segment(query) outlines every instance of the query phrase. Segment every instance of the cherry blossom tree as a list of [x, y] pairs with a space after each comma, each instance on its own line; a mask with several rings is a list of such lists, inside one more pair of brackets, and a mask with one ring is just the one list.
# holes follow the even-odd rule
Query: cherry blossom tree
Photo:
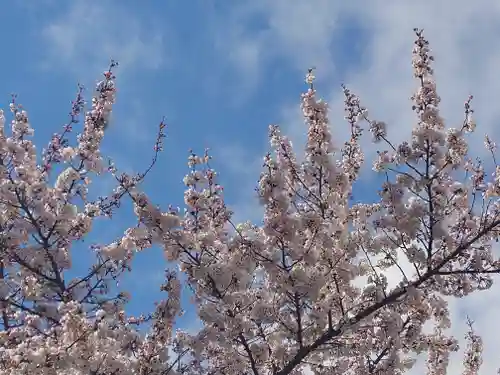
[[[85, 106], [81, 90], [74, 102], [69, 124], [52, 140], [38, 163], [27, 113], [13, 100], [11, 107], [13, 115], [11, 136], [4, 134], [5, 117], [1, 116], [1, 171], [0, 334], [0, 374], [189, 375], [405, 374], [411, 371], [419, 355], [427, 359], [428, 375], [446, 375], [450, 354], [458, 350], [458, 339], [447, 334], [451, 324], [447, 300], [491, 288], [493, 275], [500, 272], [500, 261], [492, 251], [500, 233], [500, 168], [495, 161], [495, 145], [487, 136], [484, 143], [493, 160], [481, 162], [469, 155], [468, 134], [475, 130], [471, 96], [465, 103], [461, 128], [446, 128], [440, 112], [429, 46], [421, 30], [416, 30], [412, 64], [419, 87], [411, 98], [417, 122], [407, 142], [392, 143], [386, 123], [372, 119], [356, 95], [344, 86], [346, 119], [352, 136], [337, 149], [330, 128], [327, 103], [317, 98], [312, 69], [305, 78], [309, 88], [300, 98], [308, 136], [303, 157], [276, 125], [270, 127], [269, 135], [272, 151], [266, 156], [256, 192], [264, 211], [263, 223], [234, 223], [208, 154], [188, 156], [189, 172], [185, 178], [185, 209], [158, 207], [138, 186], [154, 164], [161, 148], [165, 124], [161, 122], [152, 163], [136, 177], [119, 172], [113, 164], [106, 167], [99, 149], [115, 98], [113, 63], [98, 86], [74, 147], [67, 138]], [[168, 261], [178, 265], [178, 271], [167, 271], [161, 289], [166, 295], [153, 312], [135, 318], [126, 313], [127, 292], [121, 291], [114, 296], [106, 285], [129, 268], [134, 254], [154, 245], [162, 247]], [[87, 275], [71, 279], [64, 276], [71, 267], [71, 247], [88, 235], [96, 218], [112, 216], [122, 199], [132, 199], [139, 224], [126, 230], [121, 240], [95, 247], [96, 262]], [[383, 179], [378, 201], [361, 203], [353, 200], [353, 185], [360, 180], [365, 158], [361, 144], [364, 128], [380, 146], [372, 167]], [[181, 313], [182, 281], [191, 289], [202, 328], [194, 334], [173, 328]], [[469, 321], [464, 360], [464, 374], [477, 375], [481, 365], [482, 343]], [[112, 195], [91, 202], [86, 196], [93, 177], [109, 171], [118, 184]], [[387, 275], [397, 272], [401, 279], [391, 286]], [[411, 273], [402, 266], [402, 261], [411, 265]], [[148, 323], [147, 334], [138, 328]], [[65, 167], [54, 177], [57, 165]]]

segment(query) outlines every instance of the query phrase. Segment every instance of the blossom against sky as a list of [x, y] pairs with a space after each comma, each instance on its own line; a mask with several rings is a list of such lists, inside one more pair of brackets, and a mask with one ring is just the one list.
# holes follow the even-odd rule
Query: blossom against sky
[[[356, 0], [345, 2], [327, 0], [275, 0], [166, 2], [162, 1], [18, 0], [3, 6], [0, 25], [4, 41], [0, 74], [2, 107], [7, 107], [11, 92], [15, 92], [30, 114], [40, 149], [65, 121], [79, 81], [90, 91], [111, 57], [119, 61], [117, 86], [119, 90], [112, 124], [107, 132], [103, 151], [126, 171], [140, 171], [150, 160], [158, 123], [165, 115], [168, 126], [165, 148], [160, 161], [143, 186], [153, 200], [162, 205], [182, 205], [183, 177], [187, 170], [186, 159], [190, 148], [201, 153], [208, 146], [214, 158], [213, 165], [220, 173], [228, 202], [236, 213], [237, 220], [259, 220], [259, 210], [253, 197], [262, 157], [267, 150], [267, 128], [270, 123], [280, 124], [298, 144], [303, 136], [304, 126], [298, 114], [299, 96], [304, 87], [303, 77], [307, 67], [316, 66], [320, 93], [331, 103], [334, 132], [339, 144], [346, 138], [347, 127], [343, 120], [341, 83], [345, 83], [358, 94], [373, 116], [389, 123], [389, 133], [398, 140], [409, 135], [413, 119], [408, 99], [416, 85], [411, 76], [410, 57], [414, 27], [424, 28], [436, 56], [436, 76], [445, 119], [454, 126], [461, 120], [463, 102], [472, 92], [480, 136], [486, 131], [494, 138], [499, 113], [500, 53], [495, 47], [500, 31], [500, 2], [493, 0], [484, 0], [480, 3], [461, 0], [426, 1]], [[500, 312], [500, 301], [491, 298], [500, 291], [497, 286], [492, 290], [452, 304], [458, 335], [465, 329], [465, 314], [470, 314], [479, 333], [484, 335], [486, 349], [484, 373], [493, 373], [497, 334], [493, 318]], [[130, 308], [132, 312], [147, 311], [159, 295], [154, 288], [160, 281], [165, 263], [160, 252], [152, 250], [138, 256], [132, 273], [123, 286], [142, 296], [131, 301]], [[124, 208], [120, 216], [104, 230], [97, 229], [89, 241], [110, 241], [118, 237], [134, 217]], [[361, 188], [356, 193], [358, 200], [373, 199], [374, 193]], [[103, 179], [96, 194], [107, 193], [112, 186], [111, 181]], [[83, 254], [75, 254], [75, 266], [85, 263]], [[180, 325], [189, 325], [193, 320], [189, 312]], [[480, 138], [475, 153], [482, 154]]]

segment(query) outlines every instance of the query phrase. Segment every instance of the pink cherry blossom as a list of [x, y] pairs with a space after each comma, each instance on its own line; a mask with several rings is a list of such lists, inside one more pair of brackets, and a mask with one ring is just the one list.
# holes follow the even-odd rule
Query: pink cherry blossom
[[[448, 335], [452, 324], [447, 299], [466, 296], [491, 287], [494, 274], [500, 273], [500, 261], [492, 249], [500, 234], [500, 166], [496, 163], [494, 142], [486, 135], [484, 144], [491, 158], [481, 161], [470, 154], [467, 135], [477, 130], [470, 97], [465, 101], [463, 125], [449, 129], [441, 116], [429, 45], [421, 30], [417, 30], [411, 63], [418, 86], [411, 98], [417, 122], [408, 140], [398, 143], [391, 141], [391, 124], [371, 118], [358, 97], [343, 85], [349, 140], [336, 140], [330, 126], [328, 104], [317, 97], [313, 68], [306, 75], [307, 88], [300, 98], [307, 138], [302, 155], [276, 124], [269, 127], [270, 152], [263, 158], [263, 168], [255, 191], [264, 211], [262, 223], [234, 223], [208, 152], [189, 154], [183, 208], [160, 208], [140, 187], [163, 147], [165, 121], [160, 124], [152, 160], [143, 173], [127, 175], [111, 162], [107, 166], [100, 150], [115, 102], [115, 61], [98, 84], [88, 112], [82, 114], [85, 103], [81, 86], [73, 104], [69, 121], [44, 150], [41, 160], [37, 160], [28, 113], [13, 96], [11, 130], [5, 131], [6, 116], [0, 112], [0, 375], [67, 375], [194, 375], [403, 374], [415, 367], [417, 355], [426, 358], [428, 375], [446, 375], [451, 353], [459, 350], [458, 338]], [[120, 279], [136, 253], [154, 246], [162, 247], [167, 260], [178, 266], [178, 270], [168, 269], [159, 288], [165, 295], [152, 312], [132, 317], [125, 311], [128, 300], [139, 297], [122, 290], [113, 296], [108, 283]], [[88, 235], [99, 217], [112, 217], [123, 199], [131, 199], [139, 224], [125, 230], [122, 238], [108, 244], [95, 245], [96, 261], [89, 273], [70, 280], [64, 272], [72, 268], [73, 245]], [[378, 201], [354, 202], [353, 189], [356, 182], [367, 183], [363, 174], [368, 152], [361, 146], [365, 129], [380, 148], [372, 161], [373, 169], [382, 176]], [[185, 286], [190, 287], [202, 329], [194, 333], [173, 329], [177, 318], [183, 314], [180, 301]], [[463, 374], [477, 375], [482, 362], [483, 343], [469, 320]], [[93, 180], [110, 172], [117, 182], [113, 194], [90, 201], [87, 196]], [[77, 123], [81, 132], [72, 141], [69, 137]], [[412, 274], [402, 268], [402, 261], [412, 265]], [[389, 282], [398, 274], [398, 283]]]

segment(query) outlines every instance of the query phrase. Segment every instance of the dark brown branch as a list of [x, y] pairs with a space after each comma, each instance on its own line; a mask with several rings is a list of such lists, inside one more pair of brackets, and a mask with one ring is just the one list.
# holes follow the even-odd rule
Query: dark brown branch
[[256, 363], [250, 348], [244, 336], [240, 333], [238, 337], [246, 352], [250, 362], [253, 374], [254, 375], [259, 375], [259, 371], [258, 371]]

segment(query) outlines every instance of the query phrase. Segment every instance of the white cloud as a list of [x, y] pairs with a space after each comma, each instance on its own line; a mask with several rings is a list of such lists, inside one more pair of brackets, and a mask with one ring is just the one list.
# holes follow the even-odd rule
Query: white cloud
[[57, 14], [56, 18], [50, 20], [42, 31], [42, 35], [48, 47], [47, 52], [47, 58], [44, 62], [45, 66], [63, 67], [80, 73], [97, 72], [103, 69], [111, 58], [119, 61], [121, 72], [133, 66], [143, 68], [154, 69], [158, 68], [165, 62], [164, 47], [164, 37], [165, 33], [140, 21], [134, 14], [123, 6], [105, 1], [95, 2], [76, 0], [63, 12]]
[[[413, 36], [411, 28], [415, 27], [424, 28], [436, 58], [435, 68], [438, 91], [442, 98], [442, 113], [450, 126], [458, 126], [463, 118], [463, 103], [470, 93], [475, 95], [473, 106], [476, 111], [478, 122], [478, 136], [474, 137], [474, 145], [478, 146], [484, 132], [493, 132], [496, 126], [495, 120], [500, 113], [499, 109], [495, 104], [500, 95], [498, 90], [500, 79], [497, 73], [497, 67], [500, 60], [500, 53], [490, 48], [500, 34], [500, 7], [497, 1], [483, 1], [480, 7], [464, 1], [446, 1], [437, 2], [423, 1], [415, 2], [401, 1], [360, 3], [358, 16], [362, 17], [364, 25], [369, 25], [371, 41], [366, 50], [367, 66], [347, 77], [346, 82], [360, 95], [362, 100], [375, 116], [388, 122], [394, 139], [400, 140], [408, 136], [414, 120], [410, 107], [409, 97], [416, 86], [416, 81], [412, 79], [410, 61]], [[332, 107], [334, 111], [334, 120], [341, 121], [343, 101], [342, 93], [337, 89], [331, 96]]]
[[[343, 119], [343, 96], [338, 82], [330, 83], [335, 74], [336, 63], [344, 56], [333, 55], [332, 45], [340, 34], [345, 38], [352, 37], [340, 27], [351, 22], [368, 36], [358, 66], [348, 72], [343, 81], [360, 96], [363, 103], [375, 118], [386, 121], [393, 139], [397, 141], [409, 136], [414, 120], [409, 99], [416, 86], [410, 66], [414, 27], [423, 28], [434, 52], [438, 91], [442, 99], [442, 113], [449, 126], [458, 126], [463, 118], [463, 103], [470, 93], [475, 97], [473, 102], [478, 128], [471, 144], [473, 154], [484, 154], [482, 143], [484, 133], [500, 133], [496, 130], [500, 109], [497, 104], [500, 98], [500, 51], [495, 47], [500, 33], [500, 1], [484, 0], [479, 3], [462, 0], [422, 1], [392, 0], [356, 0], [341, 2], [322, 0], [297, 1], [291, 0], [256, 0], [234, 10], [230, 24], [224, 24], [225, 32], [232, 25], [238, 25], [240, 38], [235, 38], [224, 47], [228, 50], [243, 51], [250, 46], [258, 58], [247, 60], [241, 65], [237, 58], [231, 61], [243, 72], [250, 69], [253, 77], [259, 77], [268, 61], [285, 60], [301, 74], [311, 65], [316, 65], [322, 95], [330, 100], [333, 132], [338, 144], [346, 139], [348, 130]], [[475, 328], [483, 336], [485, 347], [485, 362], [480, 374], [493, 374], [500, 365], [496, 352], [499, 330], [494, 321], [500, 312], [500, 302], [494, 297], [499, 295], [500, 287], [495, 285], [491, 290], [460, 300], [454, 300], [450, 305], [455, 325], [453, 331], [461, 339], [465, 329], [465, 314], [469, 314], [476, 321]], [[296, 115], [298, 103], [294, 102], [284, 109], [286, 128], [294, 140], [302, 140], [305, 127]], [[264, 26], [251, 39], [249, 31], [241, 30], [243, 25], [254, 28], [256, 15], [265, 17]], [[450, 364], [451, 373], [460, 373], [461, 359], [455, 360]], [[367, 144], [368, 153], [374, 153], [374, 148]], [[328, 91], [322, 89], [329, 83]]]
[[[330, 48], [331, 38], [339, 24], [338, 20], [335, 16], [342, 7], [342, 3], [328, 0], [320, 0], [309, 2], [290, 0], [276, 0], [271, 2], [264, 0], [240, 2], [237, 6], [231, 6], [229, 12], [223, 12], [219, 10], [213, 15], [216, 20], [214, 30], [215, 46], [220, 52], [233, 66], [239, 74], [240, 85], [238, 95], [244, 96], [246, 91], [255, 89], [261, 81], [265, 80], [266, 73], [263, 68], [270, 61], [286, 61], [303, 70], [307, 67], [314, 66], [329, 66], [334, 61]], [[324, 75], [328, 76], [328, 70], [324, 70]]]
[[[442, 97], [443, 113], [450, 124], [457, 124], [461, 120], [463, 102], [471, 92], [475, 95], [474, 105], [480, 125], [479, 131], [491, 130], [500, 111], [495, 105], [500, 78], [497, 72], [500, 53], [492, 48], [500, 32], [500, 3], [494, 0], [484, 0], [480, 6], [462, 0], [458, 1], [446, 0], [438, 2], [427, 0], [416, 2], [405, 1], [357, 0], [346, 2], [334, 2], [326, 0], [313, 0], [306, 2], [291, 0], [279, 0], [272, 2], [258, 0], [234, 9], [221, 28], [226, 35], [234, 35], [222, 46], [231, 53], [229, 57], [238, 69], [247, 72], [252, 79], [263, 75], [266, 62], [286, 59], [302, 75], [309, 66], [317, 66], [321, 87], [329, 85], [330, 93], [322, 90], [321, 94], [331, 100], [336, 137], [341, 138], [348, 134], [343, 122], [343, 96], [338, 83], [330, 80], [336, 68], [335, 64], [350, 54], [349, 50], [334, 52], [337, 48], [332, 48], [340, 36], [353, 39], [349, 44], [357, 44], [356, 35], [351, 35], [345, 29], [349, 24], [367, 34], [368, 41], [361, 57], [363, 61], [361, 68], [343, 77], [344, 81], [361, 96], [362, 100], [371, 110], [372, 114], [392, 124], [393, 135], [400, 139], [408, 133], [413, 121], [409, 100], [416, 83], [412, 78], [410, 61], [414, 27], [424, 28], [435, 52], [438, 89]], [[245, 56], [248, 50], [252, 51], [253, 59], [237, 59], [232, 56]], [[255, 31], [255, 17], [264, 17], [260, 27]], [[296, 102], [290, 104], [295, 112]]]

